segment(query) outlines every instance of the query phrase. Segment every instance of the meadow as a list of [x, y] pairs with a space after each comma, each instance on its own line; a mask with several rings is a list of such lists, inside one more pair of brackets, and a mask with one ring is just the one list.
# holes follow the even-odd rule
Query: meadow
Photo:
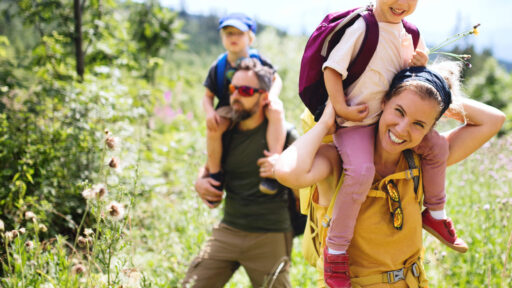
[[[1, 245], [0, 287], [179, 287], [189, 264], [210, 234], [212, 226], [222, 218], [222, 208], [210, 209], [197, 197], [193, 184], [199, 169], [205, 162], [205, 121], [200, 102], [204, 92], [202, 83], [209, 67], [220, 50], [217, 46], [206, 52], [194, 53], [185, 47], [156, 60], [159, 69], [152, 69], [152, 80], [135, 73], [130, 58], [118, 57], [114, 62], [119, 66], [97, 65], [80, 81], [62, 72], [70, 63], [55, 58], [45, 63], [30, 76], [22, 75], [18, 65], [11, 79], [31, 78], [30, 85], [15, 85], [10, 82], [0, 83], [2, 101], [0, 107], [0, 158], [3, 166], [0, 203], [4, 209], [0, 215]], [[512, 287], [512, 222], [512, 135], [505, 131], [467, 159], [449, 168], [447, 174], [448, 214], [454, 221], [459, 235], [468, 242], [470, 249], [466, 254], [458, 254], [424, 233], [425, 265], [430, 287]], [[297, 93], [300, 58], [306, 39], [301, 37], [284, 36], [273, 28], [267, 28], [258, 34], [256, 47], [275, 64], [284, 84], [281, 98], [285, 104], [287, 120], [300, 129], [299, 115], [304, 110]], [[511, 75], [499, 68], [492, 57], [464, 83], [468, 95], [477, 95], [479, 100], [507, 102], [511, 94], [499, 94], [512, 84]], [[301, 236], [294, 240], [290, 275], [293, 287], [315, 287], [315, 270], [301, 258]], [[249, 287], [250, 283], [243, 269], [239, 269], [225, 287]], [[1, 68], [8, 68], [9, 47], [3, 52], [0, 45]], [[442, 121], [437, 130], [442, 131], [452, 128], [454, 123]], [[481, 87], [488, 85], [490, 74], [497, 84], [489, 92]], [[116, 49], [126, 49], [133, 54], [133, 48], [117, 44]], [[59, 44], [46, 42], [58, 52]], [[510, 119], [510, 105], [503, 108]]]

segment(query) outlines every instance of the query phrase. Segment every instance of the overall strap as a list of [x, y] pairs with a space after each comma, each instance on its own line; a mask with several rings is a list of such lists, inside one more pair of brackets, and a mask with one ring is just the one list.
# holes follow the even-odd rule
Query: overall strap
[[340, 178], [337, 185], [335, 192], [331, 199], [330, 203], [326, 212], [324, 216], [324, 219], [322, 219], [322, 226], [326, 227], [326, 228], [330, 226], [330, 222], [331, 222], [334, 205], [339, 191], [343, 182], [345, 174], [346, 173], [343, 173]]

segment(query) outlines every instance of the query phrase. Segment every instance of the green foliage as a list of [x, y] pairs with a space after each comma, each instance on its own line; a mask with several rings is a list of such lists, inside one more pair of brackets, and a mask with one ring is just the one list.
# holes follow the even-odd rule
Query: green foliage
[[506, 113], [508, 121], [507, 121], [502, 129], [501, 134], [511, 131], [512, 127], [511, 121], [512, 119], [512, 74], [508, 73], [500, 66], [494, 58], [488, 58], [479, 71], [471, 78], [466, 83], [466, 89], [468, 94], [474, 99], [483, 102], [499, 109]]

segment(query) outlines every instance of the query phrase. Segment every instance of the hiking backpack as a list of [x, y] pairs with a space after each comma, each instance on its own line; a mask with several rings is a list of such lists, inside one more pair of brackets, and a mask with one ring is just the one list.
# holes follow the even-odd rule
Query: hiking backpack
[[[225, 52], [218, 57], [217, 62], [216, 72], [217, 88], [217, 92], [220, 96], [222, 94], [224, 90], [223, 90], [226, 77], [225, 72], [226, 74], [225, 68], [226, 70], [227, 62], [227, 52]], [[261, 58], [257, 50], [251, 48], [248, 52], [250, 58], [254, 58], [261, 62]]]
[[[365, 22], [366, 26], [365, 34], [359, 50], [355, 57], [348, 66], [347, 72], [347, 76], [343, 81], [343, 88], [346, 89], [358, 79], [365, 70], [373, 55], [377, 47], [379, 35], [379, 30], [378, 23], [373, 12], [373, 5], [340, 12], [335, 12], [328, 14], [318, 26], [309, 39], [306, 45], [301, 64], [299, 80], [299, 94], [302, 101], [309, 110], [315, 117], [315, 121], [318, 121], [323, 112], [328, 96], [324, 81], [322, 66], [329, 56], [331, 52], [341, 39], [347, 29], [355, 23], [361, 16]], [[419, 41], [419, 31], [414, 25], [402, 20], [403, 25], [407, 33], [411, 34], [415, 50]]]

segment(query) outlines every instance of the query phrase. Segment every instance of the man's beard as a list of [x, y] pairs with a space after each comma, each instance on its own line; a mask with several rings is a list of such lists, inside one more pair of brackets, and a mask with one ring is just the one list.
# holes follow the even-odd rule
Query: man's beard
[[[243, 108], [240, 110], [233, 109], [232, 111], [232, 115], [231, 119], [236, 123], [245, 120], [249, 118], [257, 112], [259, 108], [259, 98], [258, 100], [251, 108], [247, 109]], [[232, 104], [237, 103], [242, 107], [244, 106], [243, 105], [240, 101], [237, 101]]]

